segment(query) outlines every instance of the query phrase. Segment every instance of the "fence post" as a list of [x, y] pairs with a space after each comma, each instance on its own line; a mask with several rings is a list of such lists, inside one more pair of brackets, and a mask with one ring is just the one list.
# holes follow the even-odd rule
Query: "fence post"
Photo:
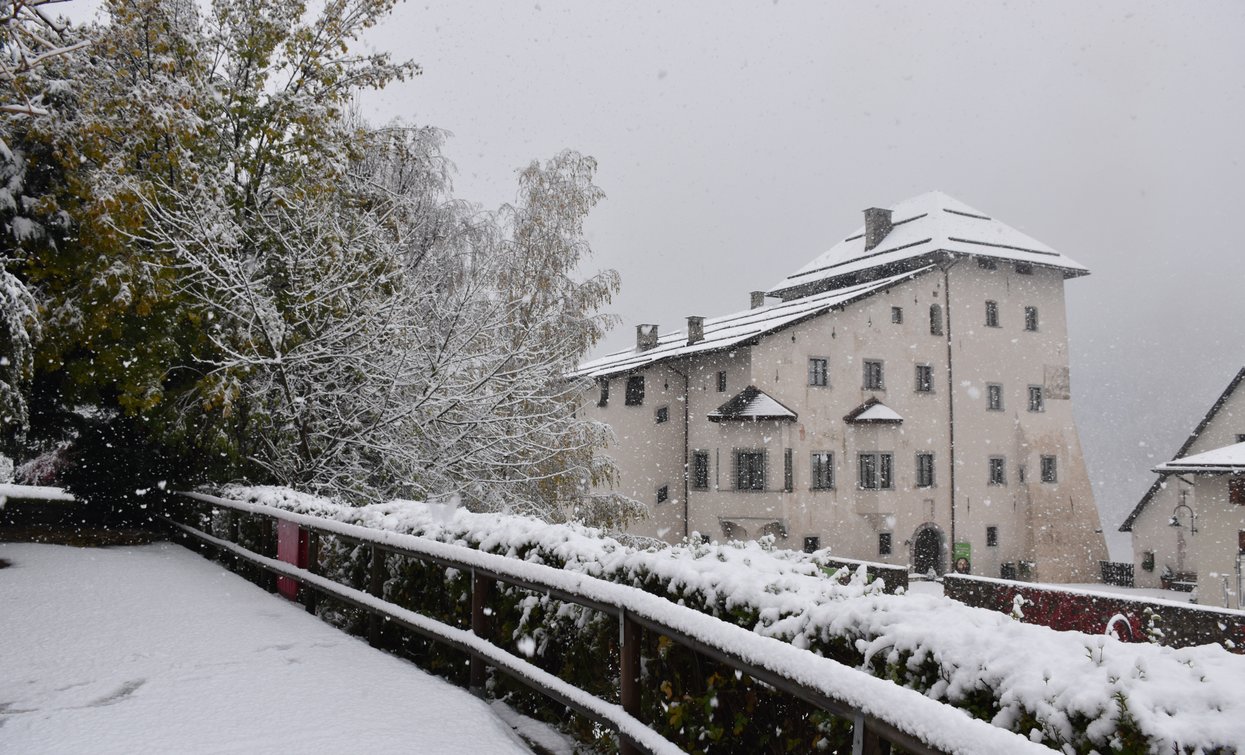
[[[635, 718], [639, 719], [641, 706], [640, 692], [641, 628], [639, 624], [630, 619], [625, 609], [620, 609], [620, 696], [621, 704], [625, 712]], [[620, 755], [639, 755], [642, 751], [633, 741], [620, 732], [619, 741]]]
[[[383, 587], [384, 577], [383, 573], [384, 557], [382, 552], [377, 546], [371, 545], [371, 558], [369, 574], [369, 583], [368, 592], [375, 597], [383, 599]], [[368, 639], [371, 647], [380, 647], [382, 636], [382, 617], [374, 612], [369, 612], [368, 627]]]
[[[473, 569], [471, 575], [471, 625], [473, 633], [480, 638], [489, 639], [491, 635], [491, 624], [487, 611], [494, 587], [494, 580], [480, 575]], [[470, 661], [470, 687], [474, 690], [482, 690], [486, 681], [487, 668], [484, 660], [472, 654]]]
[[853, 755], [890, 755], [891, 751], [890, 743], [882, 740], [875, 731], [871, 730], [867, 725], [864, 714], [857, 712], [853, 718], [853, 734], [852, 751]]
[[[310, 574], [319, 575], [318, 565], [319, 553], [319, 534], [314, 530], [307, 530], [308, 541], [307, 546], [307, 563], [306, 568]], [[307, 612], [314, 615], [316, 611], [318, 594], [317, 590], [309, 584], [303, 584], [302, 588], [304, 592], [304, 604]]]

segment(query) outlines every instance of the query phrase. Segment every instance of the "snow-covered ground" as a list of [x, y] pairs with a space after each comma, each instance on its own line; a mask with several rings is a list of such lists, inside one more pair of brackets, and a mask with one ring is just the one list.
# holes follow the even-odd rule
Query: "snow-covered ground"
[[275, 597], [189, 551], [167, 543], [139, 547], [88, 549], [0, 542], [0, 557], [13, 565], [0, 570], [0, 753], [322, 752], [525, 753], [528, 749], [483, 701], [318, 621], [298, 606]]

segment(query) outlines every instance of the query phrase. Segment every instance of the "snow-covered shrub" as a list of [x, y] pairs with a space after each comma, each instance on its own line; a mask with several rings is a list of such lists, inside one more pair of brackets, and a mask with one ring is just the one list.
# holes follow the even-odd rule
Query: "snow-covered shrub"
[[14, 475], [14, 466], [13, 461], [3, 454], [0, 454], [0, 483], [8, 483], [12, 482]]
[[[408, 533], [625, 583], [915, 689], [998, 725], [1067, 752], [1228, 752], [1245, 739], [1245, 659], [1215, 646], [1176, 649], [1024, 624], [1003, 614], [924, 594], [886, 595], [859, 570], [845, 585], [824, 577], [817, 555], [764, 549], [755, 544], [688, 543], [657, 550], [632, 549], [594, 530], [570, 525], [554, 525], [514, 516], [478, 514], [401, 501], [354, 508], [280, 489], [233, 487], [224, 496], [380, 529]], [[745, 677], [740, 677], [658, 637], [648, 636], [644, 657], [643, 706], [647, 720], [662, 733], [691, 750], [705, 750], [721, 738], [737, 751], [785, 751], [837, 745], [843, 727]], [[608, 700], [613, 683], [601, 684], [600, 665], [613, 663], [607, 649], [617, 637], [617, 622], [540, 596], [510, 589], [497, 604], [496, 626], [502, 643], [535, 642], [533, 660]], [[463, 622], [468, 601], [461, 575], [441, 573], [404, 587], [405, 576], [390, 571], [385, 592], [422, 604], [443, 601], [441, 610]], [[428, 598], [437, 583], [447, 592]]]

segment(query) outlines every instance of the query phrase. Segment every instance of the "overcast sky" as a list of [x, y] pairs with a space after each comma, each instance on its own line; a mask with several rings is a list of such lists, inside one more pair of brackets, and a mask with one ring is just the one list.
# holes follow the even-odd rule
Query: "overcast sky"
[[[1155, 3], [895, 3], [751, 2], [512, 3], [447, 1], [403, 4], [368, 41], [421, 63], [423, 76], [363, 100], [365, 113], [378, 122], [396, 117], [449, 129], [458, 193], [491, 207], [513, 198], [515, 168], [568, 147], [596, 157], [606, 199], [589, 222], [596, 266], [619, 269], [624, 285], [612, 308], [623, 320], [603, 348], [625, 348], [640, 321], [680, 330], [688, 314], [712, 316], [746, 308], [748, 291], [768, 287], [861, 225], [861, 210], [938, 188], [1028, 233], [1090, 267], [1094, 275], [1067, 282], [1075, 406], [1104, 524], [1110, 536], [1153, 479], [1148, 467], [1168, 459], [1245, 359], [1245, 251], [1237, 223], [1245, 203], [1245, 3]], [[1111, 538], [1115, 558], [1128, 557], [1127, 537]]]

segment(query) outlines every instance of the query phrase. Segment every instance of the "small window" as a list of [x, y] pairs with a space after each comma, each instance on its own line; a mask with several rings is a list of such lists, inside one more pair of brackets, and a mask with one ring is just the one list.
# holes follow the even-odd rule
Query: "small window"
[[655, 413], [655, 422], [658, 424], [666, 423], [669, 419], [669, 412], [668, 407], [663, 406], [658, 408]]
[[1041, 466], [1041, 482], [1046, 483], [1057, 483], [1057, 460], [1055, 456], [1042, 456], [1040, 460]]
[[991, 411], [1003, 411], [1003, 394], [1001, 384], [987, 384], [987, 409]]
[[997, 301], [985, 301], [985, 325], [988, 327], [999, 327], [999, 310]]
[[1022, 484], [1026, 482], [1026, 476], [1027, 476], [1025, 464], [1019, 464], [1017, 468], [1018, 482]]
[[883, 533], [879, 533], [878, 540], [878, 555], [883, 556], [892, 555], [892, 533], [885, 532]]
[[717, 374], [717, 392], [725, 392], [727, 389], [727, 380], [725, 371], [719, 371]]
[[760, 450], [741, 450], [735, 452], [736, 470], [736, 490], [765, 491], [765, 452]]
[[1245, 434], [1236, 434], [1235, 439], [1236, 437], [1236, 442], [1239, 443], [1245, 442]]
[[598, 403], [598, 407], [607, 407], [609, 402], [610, 386], [608, 378], [599, 380], [600, 391], [600, 395]]
[[915, 368], [916, 381], [915, 386], [916, 393], [927, 393], [932, 392], [933, 386], [933, 377], [932, 366], [919, 364]]
[[988, 481], [990, 485], [1006, 485], [1005, 468], [1005, 461], [1004, 457], [998, 456], [989, 457], [989, 474]]
[[875, 360], [864, 360], [864, 374], [863, 387], [867, 390], [882, 390], [884, 386], [883, 377], [883, 362]]
[[934, 453], [922, 452], [916, 455], [916, 487], [925, 488], [934, 486]]
[[893, 456], [889, 453], [861, 453], [858, 457], [858, 484], [861, 489], [893, 489]]
[[709, 454], [705, 451], [694, 451], [692, 457], [691, 483], [693, 488], [703, 490], [709, 488]]
[[989, 547], [998, 547], [998, 526], [986, 526], [986, 545]]
[[823, 358], [810, 358], [808, 361], [808, 385], [813, 386], [826, 386], [828, 382], [827, 359]]
[[1236, 505], [1245, 505], [1245, 477], [1239, 477], [1235, 476], [1230, 478], [1228, 482], [1229, 502]]
[[930, 307], [930, 331], [931, 335], [943, 336], [943, 317], [941, 304], [932, 304]]
[[1043, 386], [1032, 385], [1028, 387], [1028, 410], [1031, 412], [1040, 412], [1044, 411]]
[[1025, 322], [1024, 327], [1026, 331], [1038, 331], [1038, 311], [1036, 307], [1032, 306], [1026, 306], [1024, 309], [1024, 316]]
[[794, 489], [793, 449], [788, 448], [784, 450], [784, 492], [791, 493]]
[[638, 406], [643, 404], [645, 395], [645, 380], [643, 375], [636, 375], [628, 377], [626, 385], [625, 396], [625, 405], [630, 406]]
[[997, 264], [996, 260], [988, 258], [979, 257], [977, 258], [978, 268], [986, 270], [997, 270]]
[[803, 540], [803, 551], [806, 553], [813, 553], [820, 549], [820, 540], [819, 536], [806, 536]]
[[1032, 264], [1023, 262], [1016, 262], [1014, 268], [1016, 273], [1020, 275], [1033, 275], [1033, 268]]
[[656, 496], [656, 501], [658, 504], [666, 502], [668, 499], [668, 486], [663, 485], [657, 489]]
[[833, 454], [828, 452], [813, 452], [811, 456], [810, 466], [811, 470], [811, 489], [816, 490], [832, 489], [834, 487]]
[[902, 307], [895, 306], [891, 308], [891, 321], [895, 324], [903, 324], [903, 311]]

